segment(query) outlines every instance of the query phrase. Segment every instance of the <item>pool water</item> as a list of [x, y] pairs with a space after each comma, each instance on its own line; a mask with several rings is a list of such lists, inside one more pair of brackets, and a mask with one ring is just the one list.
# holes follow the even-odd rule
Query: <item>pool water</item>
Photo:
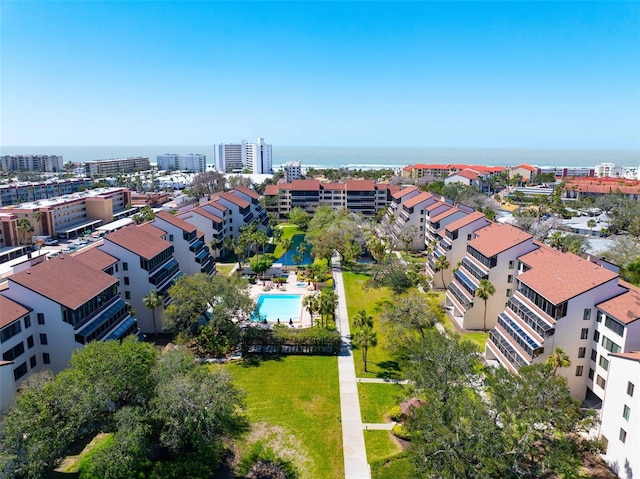
[[301, 308], [302, 295], [288, 294], [271, 294], [267, 295], [260, 295], [257, 303], [256, 310], [251, 320], [255, 322], [266, 319], [268, 323], [276, 323], [279, 318], [282, 324], [288, 324], [290, 319], [294, 321], [299, 321]]

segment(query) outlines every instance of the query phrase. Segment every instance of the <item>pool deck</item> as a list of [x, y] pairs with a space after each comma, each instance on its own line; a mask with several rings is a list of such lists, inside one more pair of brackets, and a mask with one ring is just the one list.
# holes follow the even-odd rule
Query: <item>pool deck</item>
[[[250, 286], [249, 293], [252, 299], [257, 301], [260, 295], [300, 294], [304, 297], [310, 295], [319, 294], [319, 291], [315, 291], [306, 284], [302, 287], [296, 285], [303, 282], [297, 280], [296, 272], [290, 272], [286, 283], [283, 283], [283, 287], [279, 287], [274, 285], [270, 288], [266, 280], [267, 286], [263, 286], [264, 281], [258, 281], [258, 283]], [[301, 306], [301, 311], [300, 318], [293, 321], [295, 328], [306, 328], [312, 326], [312, 319], [304, 306]]]

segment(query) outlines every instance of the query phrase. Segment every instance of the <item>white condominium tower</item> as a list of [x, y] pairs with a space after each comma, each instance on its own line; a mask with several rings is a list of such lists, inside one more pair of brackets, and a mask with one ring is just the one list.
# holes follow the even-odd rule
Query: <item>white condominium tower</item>
[[167, 154], [157, 156], [157, 165], [159, 170], [183, 170], [197, 172], [203, 172], [206, 168], [206, 156], [201, 154], [192, 154], [182, 155], [165, 153]]
[[219, 144], [215, 146], [215, 166], [218, 171], [229, 173], [240, 173], [247, 168], [252, 174], [267, 174], [272, 172], [272, 144], [265, 144], [263, 138], [258, 138], [256, 143], [248, 143], [243, 139], [241, 143], [229, 144]]

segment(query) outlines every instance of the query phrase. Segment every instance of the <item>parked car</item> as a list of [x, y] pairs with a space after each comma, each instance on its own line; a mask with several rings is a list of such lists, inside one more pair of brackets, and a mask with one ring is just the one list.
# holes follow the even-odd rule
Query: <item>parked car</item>
[[53, 246], [58, 245], [59, 241], [51, 238], [50, 238], [46, 240], [45, 240], [43, 244], [46, 246]]

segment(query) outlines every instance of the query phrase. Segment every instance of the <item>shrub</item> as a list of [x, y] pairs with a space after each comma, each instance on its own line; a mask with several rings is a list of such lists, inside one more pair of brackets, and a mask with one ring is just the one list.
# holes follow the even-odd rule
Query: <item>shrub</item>
[[392, 434], [401, 439], [409, 441], [411, 440], [411, 435], [409, 431], [404, 425], [400, 424], [397, 424], [393, 426], [392, 430]]
[[295, 468], [290, 462], [278, 457], [274, 451], [260, 443], [256, 443], [250, 450], [246, 456], [242, 458], [238, 465], [238, 472], [244, 477], [248, 479], [298, 479], [298, 474]]
[[392, 421], [398, 422], [402, 422], [404, 418], [402, 412], [401, 407], [399, 406], [394, 406], [394, 407], [390, 409], [387, 415]]

